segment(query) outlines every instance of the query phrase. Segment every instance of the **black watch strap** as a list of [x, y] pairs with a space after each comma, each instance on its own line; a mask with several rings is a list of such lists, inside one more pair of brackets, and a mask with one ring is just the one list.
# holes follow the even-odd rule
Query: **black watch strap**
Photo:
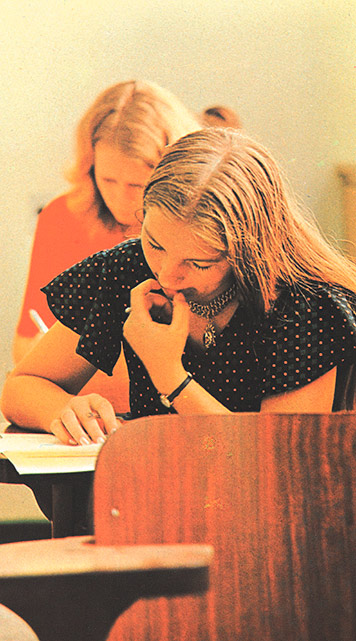
[[185, 379], [172, 393], [168, 395], [160, 394], [160, 400], [163, 405], [168, 408], [169, 408], [173, 405], [173, 401], [189, 383], [192, 379], [192, 375], [188, 372], [187, 371], [187, 376]]

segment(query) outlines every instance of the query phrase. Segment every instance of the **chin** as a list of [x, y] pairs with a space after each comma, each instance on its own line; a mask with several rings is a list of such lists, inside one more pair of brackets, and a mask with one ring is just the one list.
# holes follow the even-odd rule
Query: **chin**
[[141, 228], [139, 224], [136, 222], [135, 224], [126, 222], [117, 222], [117, 226], [121, 229], [123, 233], [127, 235], [128, 238], [136, 238], [140, 237]]
[[125, 228], [129, 227], [134, 226], [134, 224], [133, 222], [128, 220], [115, 218], [115, 220], [118, 226], [125, 227]]

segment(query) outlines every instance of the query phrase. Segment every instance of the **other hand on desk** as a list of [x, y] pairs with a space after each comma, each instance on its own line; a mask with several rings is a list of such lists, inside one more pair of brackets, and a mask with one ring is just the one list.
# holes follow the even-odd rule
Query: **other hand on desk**
[[113, 407], [110, 402], [99, 394], [93, 393], [92, 394], [81, 396], [73, 396], [69, 402], [62, 409], [59, 417], [53, 419], [50, 425], [50, 431], [63, 442], [72, 445], [87, 445], [92, 442], [99, 443], [103, 443], [107, 435], [117, 427], [117, 421]]

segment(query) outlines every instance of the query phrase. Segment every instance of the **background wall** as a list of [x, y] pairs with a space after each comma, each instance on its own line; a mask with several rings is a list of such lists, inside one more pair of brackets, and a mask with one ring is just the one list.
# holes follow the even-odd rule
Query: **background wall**
[[118, 81], [138, 77], [150, 79], [170, 89], [195, 110], [217, 103], [228, 105], [238, 110], [246, 129], [273, 150], [286, 169], [293, 185], [303, 200], [315, 213], [326, 234], [342, 239], [341, 194], [334, 167], [337, 162], [355, 161], [356, 125], [356, 5], [354, 0], [185, 0], [103, 0], [99, 3], [89, 0], [1, 0], [0, 67], [2, 77], [0, 103], [1, 163], [0, 220], [2, 266], [0, 278], [0, 389], [11, 364], [11, 341], [23, 293], [37, 208], [66, 188], [61, 171], [71, 156], [73, 131], [79, 117], [100, 90]]

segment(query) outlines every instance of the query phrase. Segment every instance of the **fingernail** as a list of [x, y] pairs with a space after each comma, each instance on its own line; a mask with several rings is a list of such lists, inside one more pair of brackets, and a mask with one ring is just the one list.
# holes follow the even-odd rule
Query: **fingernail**
[[77, 442], [73, 439], [69, 439], [69, 444], [72, 445], [77, 445]]
[[88, 438], [83, 436], [82, 438], [81, 436], [80, 443], [83, 445], [89, 445], [90, 443], [89, 439]]
[[99, 444], [101, 444], [105, 443], [106, 439], [104, 438], [106, 437], [100, 436], [98, 437], [96, 442]]

